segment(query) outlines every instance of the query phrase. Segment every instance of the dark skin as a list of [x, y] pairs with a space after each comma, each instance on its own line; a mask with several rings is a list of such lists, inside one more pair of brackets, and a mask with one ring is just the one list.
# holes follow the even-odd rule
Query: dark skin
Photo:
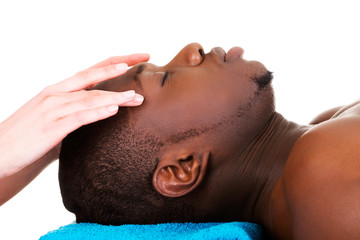
[[[302, 126], [284, 119], [273, 107], [273, 94], [271, 84], [260, 92], [254, 81], [254, 77], [263, 75], [268, 71], [261, 63], [242, 59], [242, 49], [235, 48], [226, 53], [218, 47], [205, 55], [200, 44], [190, 44], [183, 49], [170, 63], [162, 67], [147, 63], [136, 66], [125, 75], [103, 83], [96, 88], [117, 91], [134, 89], [145, 97], [144, 105], [130, 110], [130, 121], [137, 127], [161, 136], [169, 136], [189, 127], [210, 128], [204, 134], [176, 143], [164, 144], [159, 153], [157, 166], [153, 174], [153, 186], [161, 194], [168, 197], [176, 197], [191, 195], [194, 207], [222, 215], [224, 221], [249, 221], [261, 224], [274, 239], [357, 239], [360, 234], [358, 224], [360, 220], [360, 170], [360, 116], [360, 107], [359, 102], [346, 106], [332, 109], [320, 115], [310, 125]], [[247, 119], [233, 117], [239, 114], [239, 109], [247, 114]], [[247, 108], [251, 103], [253, 107]]]

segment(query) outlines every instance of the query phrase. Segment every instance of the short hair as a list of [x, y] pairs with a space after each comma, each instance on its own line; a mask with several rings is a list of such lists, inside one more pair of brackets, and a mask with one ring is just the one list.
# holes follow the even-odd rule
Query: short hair
[[[108, 119], [85, 126], [70, 134], [64, 139], [60, 155], [59, 180], [64, 204], [67, 209], [75, 214], [77, 222], [93, 222], [103, 224], [119, 225], [127, 223], [142, 224], [169, 222], [185, 222], [203, 219], [185, 198], [167, 198], [156, 192], [152, 185], [152, 176], [157, 164], [157, 153], [164, 142], [149, 132], [138, 132], [129, 122], [128, 112], [126, 108], [120, 108], [116, 115]], [[182, 133], [179, 138], [173, 137], [167, 139], [171, 141], [182, 141], [200, 134], [205, 131], [200, 129], [190, 129]]]
[[[195, 209], [192, 203], [192, 192], [184, 196], [175, 198], [164, 197], [155, 190], [152, 184], [152, 177], [158, 161], [157, 155], [161, 147], [165, 144], [177, 143], [211, 131], [226, 122], [235, 122], [223, 120], [208, 126], [186, 129], [175, 135], [160, 138], [150, 131], [143, 131], [136, 128], [130, 120], [128, 108], [119, 108], [119, 112], [113, 117], [91, 124], [82, 127], [67, 136], [63, 141], [60, 155], [59, 180], [63, 202], [67, 209], [75, 214], [77, 222], [90, 222], [111, 225], [130, 224], [145, 224], [171, 222], [198, 222], [221, 221], [225, 219], [218, 213], [213, 213], [203, 210]], [[248, 118], [243, 114], [249, 111], [253, 104], [248, 104], [239, 108], [239, 112], [234, 114], [234, 118]], [[265, 87], [263, 83], [255, 94], [258, 98], [260, 93]], [[257, 78], [257, 82], [265, 83]]]

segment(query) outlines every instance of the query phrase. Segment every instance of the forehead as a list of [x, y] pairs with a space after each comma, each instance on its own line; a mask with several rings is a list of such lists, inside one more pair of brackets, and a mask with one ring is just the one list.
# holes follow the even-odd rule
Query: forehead
[[136, 66], [134, 75], [132, 77], [134, 81], [141, 90], [143, 90], [143, 87], [141, 82], [139, 78], [139, 76], [143, 71], [145, 68], [145, 64], [138, 64], [140, 65]]

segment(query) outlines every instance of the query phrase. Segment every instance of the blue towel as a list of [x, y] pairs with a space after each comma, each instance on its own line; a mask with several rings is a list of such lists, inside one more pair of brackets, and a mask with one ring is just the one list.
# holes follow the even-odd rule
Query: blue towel
[[40, 240], [49, 240], [53, 239], [60, 240], [68, 239], [74, 240], [79, 239], [102, 239], [106, 240], [117, 239], [124, 239], [128, 240], [139, 239], [152, 239], [165, 240], [172, 239], [176, 240], [189, 239], [205, 239], [209, 240], [216, 239], [224, 239], [228, 240], [232, 239], [253, 240], [261, 240], [264, 236], [264, 231], [260, 226], [252, 223], [242, 222], [231, 222], [227, 223], [169, 223], [153, 225], [132, 225], [108, 226], [90, 223], [70, 224], [59, 228], [58, 230], [52, 231], [41, 237]]

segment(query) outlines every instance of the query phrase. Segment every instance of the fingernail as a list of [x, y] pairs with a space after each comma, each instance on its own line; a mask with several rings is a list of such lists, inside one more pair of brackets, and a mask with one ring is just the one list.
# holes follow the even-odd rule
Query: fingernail
[[112, 105], [108, 107], [108, 111], [111, 112], [116, 112], [118, 110], [119, 106], [115, 105]]
[[139, 103], [143, 102], [144, 101], [144, 97], [142, 95], [136, 94], [136, 95], [133, 101]]
[[122, 71], [123, 71], [127, 70], [128, 66], [126, 63], [119, 63], [121, 64], [116, 64], [115, 66], [117, 70]]
[[130, 91], [123, 92], [124, 97], [127, 98], [133, 98], [135, 94], [135, 91], [133, 90], [128, 90]]

